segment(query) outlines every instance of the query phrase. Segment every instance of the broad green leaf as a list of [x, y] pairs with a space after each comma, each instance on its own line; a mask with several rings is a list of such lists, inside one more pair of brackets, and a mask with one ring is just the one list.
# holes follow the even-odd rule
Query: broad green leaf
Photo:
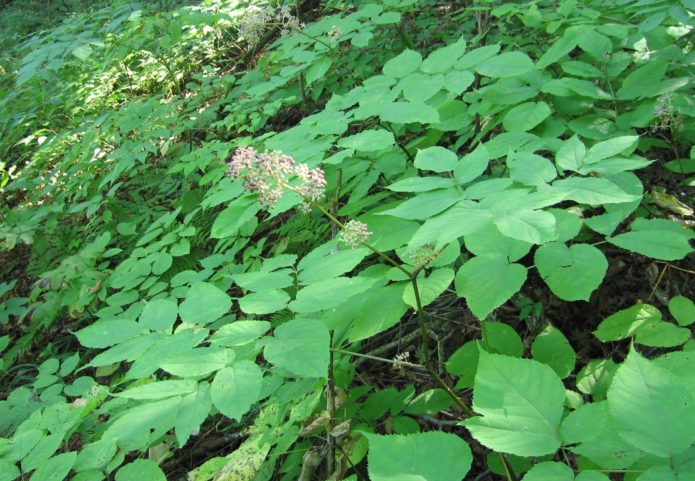
[[259, 292], [255, 292], [238, 299], [240, 309], [244, 312], [250, 314], [270, 314], [281, 310], [285, 308], [290, 300], [290, 296], [284, 290], [276, 289], [271, 289]]
[[352, 297], [363, 293], [370, 289], [374, 284], [374, 280], [361, 277], [353, 277], [351, 278], [341, 277], [331, 279], [327, 279], [303, 288], [297, 294], [296, 299], [289, 304], [289, 308], [296, 313], [305, 313], [316, 312], [338, 306]]
[[695, 322], [695, 305], [692, 300], [680, 295], [672, 297], [669, 301], [668, 308], [671, 314], [681, 326], [688, 326], [694, 322]]
[[578, 46], [583, 50], [599, 60], [604, 60], [612, 50], [612, 44], [609, 38], [594, 29], [589, 29], [579, 36], [577, 40]]
[[535, 254], [534, 259], [539, 273], [555, 295], [564, 300], [572, 301], [581, 300], [588, 301], [592, 292], [599, 287], [608, 269], [608, 262], [604, 254], [597, 248], [588, 244], [575, 244], [568, 247], [564, 243], [552, 242], [539, 247]]
[[461, 57], [455, 66], [456, 69], [461, 70], [467, 69], [473, 67], [498, 53], [501, 47], [499, 44], [491, 44], [480, 47], [466, 53]]
[[212, 401], [210, 393], [210, 388], [208, 382], [199, 383], [196, 391], [187, 395], [182, 398], [180, 408], [176, 418], [175, 431], [177, 441], [180, 447], [184, 446], [192, 433], [197, 430], [200, 426], [207, 418], [212, 407]]
[[228, 312], [232, 305], [231, 298], [223, 291], [212, 284], [205, 282], [194, 282], [191, 286], [184, 300], [179, 307], [179, 314], [182, 320], [191, 324], [207, 324], [218, 319]]
[[475, 71], [484, 76], [496, 78], [501, 77], [512, 77], [526, 74], [534, 69], [534, 65], [532, 60], [522, 52], [514, 51], [503, 53], [494, 57], [490, 57], [481, 63], [475, 66]]
[[584, 470], [579, 473], [575, 479], [575, 481], [610, 481], [610, 478], [605, 474], [601, 472], [590, 470]]
[[392, 435], [384, 436], [368, 433], [363, 433], [369, 443], [368, 466], [370, 481], [459, 481], [464, 478], [470, 469], [472, 462], [472, 453], [464, 440], [454, 434], [434, 431], [407, 435]]
[[387, 188], [395, 192], [423, 192], [453, 187], [452, 180], [442, 177], [429, 176], [431, 177], [410, 177], [396, 182], [388, 186]]
[[413, 400], [408, 403], [403, 412], [407, 414], [416, 415], [423, 415], [435, 413], [448, 409], [454, 402], [444, 389], [430, 389], [416, 396]]
[[557, 242], [566, 242], [575, 238], [580, 232], [582, 225], [582, 220], [574, 210], [554, 209], [548, 209], [548, 212], [552, 213], [556, 220], [556, 227], [558, 234]]
[[251, 405], [259, 400], [263, 375], [260, 367], [253, 362], [244, 360], [237, 362], [230, 367], [224, 368], [217, 373], [211, 385], [210, 391], [213, 403], [221, 413], [230, 418], [240, 421], [245, 413], [250, 409]]
[[408, 49], [406, 49], [395, 57], [390, 59], [384, 65], [383, 70], [383, 74], [394, 78], [401, 78], [406, 76], [411, 73], [416, 71], [422, 62], [422, 57], [418, 52]]
[[693, 481], [695, 478], [692, 473], [676, 473], [670, 466], [652, 466], [641, 474], [637, 480], [638, 481]]
[[411, 102], [425, 102], [431, 98], [444, 87], [444, 76], [440, 74], [436, 75], [428, 75], [416, 72], [411, 74], [404, 78], [399, 82], [398, 87], [402, 89], [403, 95], [405, 99]]
[[294, 285], [294, 281], [291, 269], [282, 269], [270, 272], [263, 271], [242, 273], [233, 275], [232, 278], [237, 285], [246, 290], [257, 291], [261, 291], [273, 289], [280, 289]]
[[322, 280], [333, 278], [353, 270], [371, 251], [365, 248], [345, 249], [336, 251], [336, 242], [329, 242], [318, 247], [302, 258], [297, 267], [299, 274], [298, 278], [300, 283], [305, 284], [312, 284]]
[[195, 391], [197, 383], [192, 380], [166, 380], [164, 381], [158, 381], [130, 388], [118, 393], [111, 394], [114, 396], [138, 400], [146, 400], [161, 399], [191, 393]]
[[626, 76], [621, 86], [616, 93], [616, 97], [621, 100], [632, 100], [652, 95], [654, 91], [654, 86], [658, 86], [668, 67], [667, 61], [663, 60], [650, 60], [644, 65], [636, 69]]
[[12, 481], [20, 477], [20, 472], [17, 466], [13, 463], [9, 461], [4, 459], [0, 459], [0, 481]]
[[134, 361], [126, 375], [126, 379], [140, 379], [148, 376], [154, 373], [158, 369], [159, 362], [169, 357], [174, 353], [181, 352], [194, 348], [207, 337], [208, 331], [205, 329], [187, 329], [178, 331], [172, 336], [159, 337], [155, 345], [151, 347], [144, 352], [137, 354]]
[[647, 323], [639, 328], [636, 333], [635, 339], [635, 343], [652, 347], [674, 347], [683, 344], [691, 338], [691, 330], [687, 328], [677, 326], [669, 322], [657, 321]]
[[159, 365], [162, 369], [176, 376], [183, 377], [194, 377], [203, 376], [211, 373], [223, 368], [232, 360], [233, 352], [224, 348], [208, 347], [202, 347], [178, 353], [162, 361]]
[[467, 342], [453, 353], [445, 365], [448, 372], [455, 376], [460, 376], [456, 386], [457, 389], [471, 388], [474, 383], [474, 378], [478, 365], [480, 349], [479, 342], [474, 340]]
[[561, 67], [564, 72], [570, 75], [589, 78], [602, 78], [604, 74], [600, 70], [594, 66], [588, 63], [580, 61], [566, 61], [561, 63]]
[[602, 321], [594, 332], [594, 335], [603, 342], [618, 341], [634, 335], [640, 327], [649, 322], [653, 322], [661, 320], [661, 314], [658, 309], [648, 304], [637, 304], [629, 308], [617, 312]]
[[72, 452], [62, 453], [51, 458], [35, 470], [29, 481], [61, 481], [65, 479], [73, 465], [77, 455], [77, 452]]
[[542, 186], [553, 180], [557, 177], [557, 171], [551, 161], [541, 156], [525, 152], [510, 154], [507, 159], [507, 164], [510, 170], [510, 177], [519, 183], [530, 186]]
[[522, 265], [509, 262], [505, 256], [497, 254], [488, 254], [472, 258], [465, 263], [456, 274], [455, 285], [457, 294], [464, 297], [472, 313], [479, 319], [485, 319], [488, 314], [512, 297], [522, 286], [526, 279], [527, 271]]
[[477, 178], [487, 169], [490, 158], [488, 150], [483, 144], [479, 144], [477, 148], [460, 159], [454, 170], [454, 179], [460, 184], [465, 184]]
[[573, 171], [576, 172], [582, 167], [586, 153], [585, 145], [574, 135], [563, 143], [562, 147], [557, 152], [555, 160], [557, 165], [560, 169]]
[[583, 163], [592, 164], [600, 161], [620, 154], [636, 145], [639, 139], [639, 136], [621, 136], [597, 143], [588, 149]]
[[155, 440], [174, 427], [181, 400], [178, 396], [153, 402], [141, 404], [126, 410], [107, 429], [102, 436], [102, 440], [116, 440], [120, 448], [128, 450], [134, 450], [147, 449], [150, 444], [150, 439]]
[[665, 260], [678, 260], [683, 258], [693, 251], [689, 242], [694, 236], [692, 232], [684, 228], [677, 223], [667, 219], [637, 219], [631, 225], [631, 231], [605, 240], [619, 247], [656, 259]]
[[264, 351], [264, 356], [269, 362], [298, 376], [325, 378], [328, 372], [330, 335], [326, 325], [319, 321], [302, 319], [288, 321], [275, 329], [273, 337], [268, 339]]
[[438, 111], [432, 107], [422, 102], [394, 102], [379, 106], [378, 111], [379, 118], [384, 121], [398, 124], [413, 123], [436, 123], [440, 121]]
[[499, 254], [508, 258], [510, 262], [516, 261], [523, 257], [530, 251], [532, 244], [503, 235], [494, 224], [489, 224], [476, 232], [464, 236], [464, 242], [467, 250], [478, 256], [489, 254]]
[[595, 401], [604, 399], [610, 384], [617, 369], [617, 365], [610, 359], [603, 359], [601, 360], [590, 361], [587, 365], [583, 367], [577, 375], [576, 385], [578, 390], [583, 393], [592, 396]]
[[109, 320], [100, 320], [76, 332], [75, 335], [82, 346], [92, 348], [103, 348], [111, 346], [142, 333], [144, 327], [131, 319], [118, 319]]
[[458, 96], [474, 83], [475, 77], [470, 71], [451, 71], [444, 76], [444, 88], [453, 94]]
[[159, 252], [156, 257], [152, 265], [152, 274], [160, 275], [167, 271], [171, 266], [173, 262], [173, 257], [169, 254], [165, 252]]
[[533, 244], [542, 244], [554, 240], [557, 236], [555, 222], [555, 217], [550, 213], [545, 211], [539, 210], [517, 209], [497, 216], [492, 220], [501, 233], [509, 237], [525, 242]]
[[580, 32], [576, 29], [568, 28], [560, 38], [549, 47], [537, 62], [537, 68], [544, 68], [556, 62], [576, 48]]
[[[628, 442], [645, 451], [660, 457], [669, 457], [684, 451], [695, 442], [695, 411], [692, 407], [695, 400], [682, 381], [668, 371], [659, 367], [643, 357], [632, 348], [626, 359], [618, 369], [607, 395], [609, 411], [612, 417], [616, 420], [619, 434]], [[663, 426], [670, 426], [667, 431]]]
[[443, 213], [429, 219], [419, 228], [409, 243], [409, 248], [412, 249], [430, 243], [436, 248], [440, 248], [465, 235], [475, 232], [488, 224], [492, 218], [491, 210], [479, 208], [476, 203], [464, 201], [458, 203]]
[[349, 149], [353, 149], [357, 151], [370, 152], [382, 150], [391, 148], [395, 142], [393, 134], [387, 130], [379, 129], [363, 131], [357, 134], [342, 138], [338, 143], [338, 146]]
[[259, 338], [271, 328], [271, 324], [266, 321], [261, 321], [239, 320], [223, 326], [214, 333], [209, 339], [211, 344], [229, 347], [240, 346], [256, 340]]
[[522, 357], [524, 350], [523, 341], [517, 332], [509, 325], [501, 322], [485, 321], [482, 324], [482, 340], [480, 344], [488, 353], [501, 354], [516, 357]]
[[440, 146], [435, 146], [417, 151], [414, 163], [416, 167], [421, 170], [427, 170], [440, 173], [454, 170], [458, 161], [457, 155], [452, 151]]
[[559, 377], [563, 379], [570, 375], [574, 369], [576, 360], [576, 353], [563, 333], [552, 325], [548, 325], [536, 338], [532, 343], [531, 350], [534, 359], [550, 366], [556, 372]]
[[544, 102], [527, 102], [516, 106], [509, 111], [503, 118], [503, 126], [509, 132], [525, 132], [531, 130], [545, 120], [551, 113], [550, 107]]
[[522, 481], [575, 481], [574, 473], [571, 468], [564, 464], [558, 462], [546, 461], [536, 465], [526, 473], [522, 479]]
[[462, 195], [454, 189], [450, 189], [433, 191], [420, 193], [393, 208], [379, 212], [378, 215], [387, 215], [410, 220], [422, 220], [430, 218], [446, 209], [457, 202]]
[[242, 226], [252, 219], [260, 209], [256, 202], [251, 202], [250, 198], [242, 202], [238, 201], [233, 203], [220, 213], [216, 218], [211, 228], [211, 238], [216, 239], [223, 239], [236, 236]]
[[[440, 296], [442, 292], [448, 288], [454, 278], [454, 274], [453, 269], [445, 268], [436, 269], [428, 276], [424, 278], [418, 277], [417, 281], [418, 289], [420, 296], [421, 306], [424, 307], [430, 304]], [[414, 309], [418, 309], [412, 283], [408, 283], [403, 294], [403, 301]]]
[[552, 186], [556, 191], [564, 194], [566, 199], [581, 203], [592, 205], [624, 203], [637, 200], [640, 197], [626, 192], [616, 184], [605, 178], [591, 177], [572, 177], [555, 181]]
[[172, 328], [178, 316], [178, 307], [175, 301], [168, 299], [157, 299], [146, 303], [139, 318], [139, 323], [151, 330], [167, 330]]
[[146, 479], [149, 481], [166, 481], [166, 477], [164, 473], [157, 464], [156, 462], [148, 459], [137, 459], [132, 462], [120, 468], [115, 476], [115, 481], [141, 481]]
[[550, 367], [532, 360], [514, 358], [481, 351], [473, 392], [473, 409], [481, 415], [467, 420], [463, 422], [475, 439], [491, 449], [520, 456], [541, 456], [554, 453], [560, 446], [558, 427], [562, 415], [565, 396], [565, 389], [561, 381]]
[[462, 37], [456, 42], [433, 51], [422, 63], [420, 66], [420, 70], [426, 73], [436, 73], [445, 72], [451, 69], [458, 60], [464, 53], [466, 49], [466, 40]]
[[399, 322], [402, 317], [407, 311], [408, 307], [403, 300], [403, 289], [402, 284], [392, 284], [379, 289], [374, 289], [370, 292], [366, 294], [367, 298], [360, 308], [350, 326], [349, 337], [350, 341], [353, 342], [368, 338], [386, 330]]

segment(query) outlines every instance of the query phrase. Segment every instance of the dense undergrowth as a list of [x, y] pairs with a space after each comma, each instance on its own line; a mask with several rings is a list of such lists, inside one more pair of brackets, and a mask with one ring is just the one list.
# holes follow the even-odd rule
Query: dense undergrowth
[[297, 480], [447, 481], [496, 479], [536, 481], [695, 480], [695, 369], [692, 201], [695, 167], [694, 2], [689, 0], [530, 1], [437, 2], [428, 0], [263, 2], [161, 0], [157, 2], [14, 0], [0, 9], [0, 370], [0, 480], [233, 481]]

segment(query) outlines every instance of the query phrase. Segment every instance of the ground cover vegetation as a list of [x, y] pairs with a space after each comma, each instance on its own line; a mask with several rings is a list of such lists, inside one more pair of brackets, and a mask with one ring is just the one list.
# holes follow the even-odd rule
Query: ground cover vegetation
[[695, 317], [692, 246], [695, 116], [692, 0], [478, 1], [385, 0], [262, 2], [160, 0], [156, 2], [15, 0], [0, 3], [0, 365], [0, 480], [263, 481], [275, 480], [470, 481], [689, 481], [695, 480]]

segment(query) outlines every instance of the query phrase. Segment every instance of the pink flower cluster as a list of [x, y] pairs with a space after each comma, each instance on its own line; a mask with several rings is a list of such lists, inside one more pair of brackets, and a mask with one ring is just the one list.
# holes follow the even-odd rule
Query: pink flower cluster
[[[234, 179], [242, 179], [244, 188], [251, 192], [257, 193], [260, 205], [269, 210], [279, 201], [285, 188], [296, 192], [309, 200], [318, 200], [324, 193], [326, 186], [326, 181], [323, 171], [319, 168], [310, 168], [305, 164], [296, 165], [293, 158], [278, 152], [268, 152], [260, 153], [252, 147], [239, 147], [233, 155], [228, 168], [227, 174]], [[295, 186], [290, 185], [290, 180], [294, 176], [300, 180], [299, 185]], [[302, 206], [304, 210], [308, 210], [309, 206], [306, 202]]]

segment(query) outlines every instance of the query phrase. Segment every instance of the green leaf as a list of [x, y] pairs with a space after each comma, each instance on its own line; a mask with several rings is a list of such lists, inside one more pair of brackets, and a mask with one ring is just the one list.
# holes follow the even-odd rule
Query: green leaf
[[167, 330], [172, 328], [178, 316], [178, 306], [172, 299], [158, 299], [146, 303], [139, 318], [139, 323], [151, 330]]
[[529, 186], [542, 186], [546, 185], [557, 177], [557, 170], [550, 160], [538, 155], [524, 152], [510, 154], [507, 159], [507, 164], [510, 170], [510, 177], [520, 183]]
[[511, 109], [503, 118], [503, 126], [509, 132], [525, 132], [531, 130], [545, 120], [551, 113], [550, 107], [544, 102], [527, 102], [518, 105]]
[[576, 48], [580, 32], [576, 29], [568, 28], [560, 38], [551, 45], [537, 62], [537, 68], [542, 69], [556, 62]]
[[[435, 301], [449, 286], [454, 278], [454, 270], [447, 268], [436, 269], [428, 276], [424, 278], [418, 277], [417, 281], [418, 289], [420, 296], [421, 306], [424, 307]], [[413, 289], [412, 283], [408, 283], [402, 297], [404, 302], [414, 309], [418, 309]]]
[[433, 176], [429, 177], [410, 177], [396, 182], [386, 187], [395, 192], [423, 192], [453, 187], [453, 184], [451, 180], [443, 177], [438, 177]]
[[575, 481], [610, 481], [610, 478], [605, 474], [597, 471], [589, 470], [584, 470], [578, 474]]
[[0, 459], [0, 481], [12, 481], [20, 477], [20, 472], [15, 464], [3, 459]]
[[503, 235], [494, 224], [489, 224], [476, 232], [464, 236], [465, 245], [467, 250], [478, 256], [489, 254], [499, 254], [508, 258], [511, 263], [522, 258], [530, 251], [532, 244]]
[[664, 219], [637, 219], [631, 225], [631, 232], [605, 239], [616, 246], [656, 259], [665, 260], [678, 260], [683, 258], [693, 251], [689, 242], [693, 237], [693, 233], [675, 222]]
[[256, 321], [240, 320], [224, 325], [213, 334], [209, 339], [212, 344], [228, 347], [240, 346], [256, 340], [269, 330], [272, 325], [266, 321]]
[[208, 382], [202, 382], [198, 384], [196, 392], [188, 394], [182, 398], [181, 404], [176, 418], [175, 431], [177, 441], [180, 447], [184, 446], [192, 433], [199, 428], [202, 423], [206, 420], [212, 407], [212, 401]]
[[506, 52], [494, 57], [490, 57], [475, 67], [475, 71], [484, 76], [496, 78], [501, 77], [512, 77], [522, 75], [531, 71], [535, 68], [532, 61], [528, 56], [521, 52], [516, 51], [514, 52]]
[[[256, 202], [251, 202], [250, 198], [243, 201], [236, 201], [222, 211], [216, 218], [211, 228], [211, 232], [210, 237], [214, 239], [223, 239], [236, 236], [242, 226], [252, 219], [260, 209]], [[172, 251], [171, 254], [175, 256], [180, 253]]]
[[280, 311], [286, 307], [290, 300], [290, 296], [285, 291], [278, 289], [271, 289], [258, 292], [252, 293], [238, 299], [240, 309], [244, 312], [250, 314], [268, 314]]
[[305, 313], [316, 312], [338, 306], [352, 297], [363, 293], [371, 288], [374, 282], [370, 279], [359, 277], [348, 278], [344, 277], [336, 277], [338, 278], [328, 279], [305, 287], [298, 292], [296, 299], [289, 304], [289, 308], [293, 311], [299, 313]]
[[487, 169], [490, 158], [489, 152], [483, 144], [479, 144], [474, 151], [464, 156], [457, 164], [454, 173], [454, 179], [460, 184], [465, 184], [477, 178]]
[[195, 324], [207, 324], [218, 319], [228, 312], [232, 305], [231, 298], [223, 291], [212, 284], [205, 282], [193, 282], [184, 300], [179, 307], [179, 315], [184, 322]]
[[224, 348], [204, 347], [182, 352], [161, 362], [160, 367], [171, 374], [181, 377], [194, 377], [203, 376], [209, 374], [225, 367], [229, 362], [233, 352]]
[[167, 271], [171, 266], [173, 262], [173, 257], [169, 254], [165, 252], [159, 252], [156, 256], [154, 261], [152, 265], [152, 273], [156, 275], [160, 275]]
[[575, 481], [574, 473], [571, 468], [564, 464], [558, 462], [546, 461], [536, 465], [525, 474], [522, 481]]
[[290, 320], [275, 329], [273, 338], [268, 339], [264, 352], [264, 356], [270, 363], [287, 370], [294, 375], [307, 377], [326, 378], [328, 369], [330, 334], [324, 323], [317, 320]]
[[658, 321], [654, 321], [645, 324], [637, 330], [635, 338], [635, 343], [642, 345], [653, 347], [674, 347], [683, 344], [691, 338], [691, 331], [687, 328], [677, 326], [669, 322]]
[[488, 353], [481, 351], [473, 392], [473, 409], [482, 415], [471, 418], [463, 422], [476, 440], [491, 449], [520, 456], [542, 456], [554, 453], [560, 446], [560, 440], [557, 429], [562, 415], [565, 396], [565, 387], [551, 368], [535, 361]]
[[138, 400], [145, 400], [162, 399], [166, 398], [194, 392], [196, 388], [196, 382], [192, 380], [168, 380], [164, 381], [158, 381], [134, 387], [119, 393], [111, 394], [114, 396]]
[[539, 247], [535, 254], [534, 260], [539, 273], [555, 295], [564, 300], [572, 301], [581, 300], [588, 301], [592, 292], [599, 287], [608, 269], [608, 263], [604, 254], [596, 247], [586, 244], [575, 244], [569, 247], [559, 242], [552, 242]]
[[526, 268], [519, 264], [510, 263], [505, 256], [497, 254], [487, 254], [472, 258], [465, 263], [456, 274], [455, 285], [457, 294], [464, 297], [472, 313], [479, 319], [485, 319], [490, 312], [508, 300], [520, 289], [526, 280], [527, 272]]
[[585, 145], [575, 135], [563, 143], [562, 147], [558, 151], [556, 157], [556, 163], [559, 168], [564, 170], [568, 170], [576, 172], [582, 167], [586, 153]]
[[[618, 369], [608, 392], [607, 400], [610, 414], [616, 420], [619, 434], [628, 442], [645, 451], [660, 457], [671, 457], [689, 448], [695, 440], [695, 411], [692, 406], [695, 400], [681, 380], [665, 369], [659, 367], [643, 357], [632, 348], [626, 359]], [[670, 426], [667, 430], [663, 426]]]
[[524, 350], [523, 342], [518, 333], [509, 325], [501, 322], [487, 321], [482, 322], [482, 339], [481, 344], [487, 352], [498, 354], [502, 354], [515, 357], [522, 357]]
[[400, 81], [398, 86], [402, 89], [403, 95], [406, 100], [413, 102], [424, 102], [433, 97], [436, 93], [440, 91], [444, 85], [444, 76], [440, 74], [436, 75], [428, 75], [420, 73], [412, 73]]
[[429, 54], [420, 66], [420, 70], [426, 73], [437, 73], [449, 71], [463, 54], [465, 53], [466, 47], [465, 39], [463, 37], [454, 43], [438, 49]]
[[473, 386], [475, 373], [476, 373], [479, 360], [480, 347], [477, 340], [467, 342], [453, 353], [446, 363], [446, 368], [449, 373], [455, 376], [460, 376], [456, 386], [457, 389], [469, 388]]
[[671, 314], [681, 326], [687, 326], [695, 322], [695, 303], [691, 300], [683, 296], [680, 295], [672, 297], [669, 301], [668, 308]]
[[350, 326], [349, 336], [350, 342], [354, 342], [368, 338], [386, 330], [399, 322], [401, 318], [409, 308], [403, 301], [403, 288], [401, 283], [389, 285], [379, 289], [372, 289], [372, 291], [364, 294], [368, 296], [360, 308]]
[[416, 71], [422, 62], [422, 56], [417, 52], [406, 48], [405, 50], [395, 57], [387, 61], [384, 65], [383, 70], [383, 74], [394, 78], [401, 78], [406, 76], [411, 73]]
[[664, 60], [658, 61], [650, 60], [644, 65], [636, 69], [626, 76], [621, 87], [616, 93], [616, 97], [621, 100], [632, 100], [652, 95], [654, 91], [654, 86], [658, 86], [668, 67], [668, 63]]
[[638, 304], [628, 308], [617, 312], [602, 321], [594, 332], [594, 335], [603, 342], [618, 341], [634, 335], [641, 326], [648, 322], [652, 322], [661, 320], [661, 314], [658, 309], [648, 304]]
[[635, 146], [639, 140], [639, 136], [620, 136], [605, 141], [599, 142], [591, 147], [588, 151], [584, 160], [584, 163], [589, 164], [595, 163], [608, 158], [613, 157]]
[[549, 212], [538, 210], [519, 209], [501, 214], [493, 219], [494, 223], [502, 234], [515, 239], [533, 244], [540, 244], [554, 240], [557, 236], [555, 226], [555, 217]]
[[115, 319], [111, 320], [100, 320], [76, 332], [75, 335], [82, 346], [92, 348], [103, 348], [111, 346], [142, 333], [144, 327], [133, 320], [125, 319]]
[[66, 452], [53, 457], [48, 460], [35, 470], [31, 477], [31, 481], [61, 481], [65, 479], [73, 465], [77, 455], [77, 452]]
[[257, 291], [261, 291], [273, 289], [279, 289], [292, 286], [294, 282], [291, 269], [283, 269], [270, 272], [261, 271], [257, 272], [249, 272], [232, 275], [232, 278], [237, 285], [246, 290]]
[[563, 379], [570, 375], [575, 368], [576, 358], [576, 354], [569, 342], [562, 332], [549, 324], [536, 338], [532, 344], [531, 351], [534, 359], [550, 366], [556, 372], [559, 377]]
[[409, 243], [409, 248], [412, 249], [430, 243], [436, 248], [440, 248], [463, 236], [477, 231], [489, 223], [493, 216], [490, 210], [479, 208], [476, 203], [464, 201], [458, 203], [443, 213], [428, 219], [417, 231]]
[[421, 170], [427, 170], [440, 173], [443, 172], [452, 171], [458, 162], [458, 158], [455, 153], [443, 147], [437, 146], [433, 146], [422, 150], [418, 150], [414, 162], [416, 167]]
[[136, 460], [120, 468], [115, 476], [115, 481], [140, 481], [145, 479], [149, 481], [166, 481], [166, 477], [164, 473], [159, 467], [156, 462], [148, 459], [136, 459]]
[[457, 202], [460, 198], [462, 194], [453, 189], [439, 190], [421, 193], [407, 200], [393, 208], [379, 212], [378, 215], [388, 215], [405, 219], [414, 220], [422, 220], [430, 218], [446, 209]]
[[394, 145], [395, 141], [393, 134], [391, 132], [381, 129], [365, 130], [357, 134], [342, 138], [338, 143], [339, 147], [365, 152], [370, 152], [382, 150], [390, 148]]
[[302, 258], [297, 267], [299, 274], [298, 279], [301, 284], [311, 284], [316, 283], [322, 280], [333, 278], [345, 273], [353, 270], [371, 251], [365, 248], [345, 249], [336, 251], [337, 243], [333, 241], [324, 244], [318, 247]]
[[638, 200], [639, 196], [631, 194], [625, 191], [616, 184], [605, 178], [591, 177], [572, 177], [559, 180], [553, 183], [553, 187], [556, 191], [564, 194], [566, 199], [581, 203], [592, 205], [624, 203]]
[[212, 383], [210, 390], [213, 403], [221, 413], [230, 418], [240, 421], [245, 413], [250, 409], [251, 405], [259, 400], [263, 375], [260, 367], [253, 362], [244, 360], [236, 363], [232, 366], [220, 370], [216, 375]]
[[380, 106], [378, 110], [379, 117], [384, 121], [398, 124], [413, 123], [428, 123], [430, 124], [439, 122], [439, 114], [437, 110], [427, 104], [420, 102], [392, 102]]
[[405, 408], [403, 412], [407, 414], [416, 415], [423, 415], [435, 413], [448, 409], [452, 405], [453, 401], [444, 389], [430, 389], [416, 396]]
[[470, 469], [472, 462], [472, 454], [466, 442], [454, 434], [439, 432], [427, 432], [407, 435], [394, 435], [384, 436], [367, 433], [363, 433], [369, 443], [368, 466], [370, 481], [459, 481], [464, 478]]

